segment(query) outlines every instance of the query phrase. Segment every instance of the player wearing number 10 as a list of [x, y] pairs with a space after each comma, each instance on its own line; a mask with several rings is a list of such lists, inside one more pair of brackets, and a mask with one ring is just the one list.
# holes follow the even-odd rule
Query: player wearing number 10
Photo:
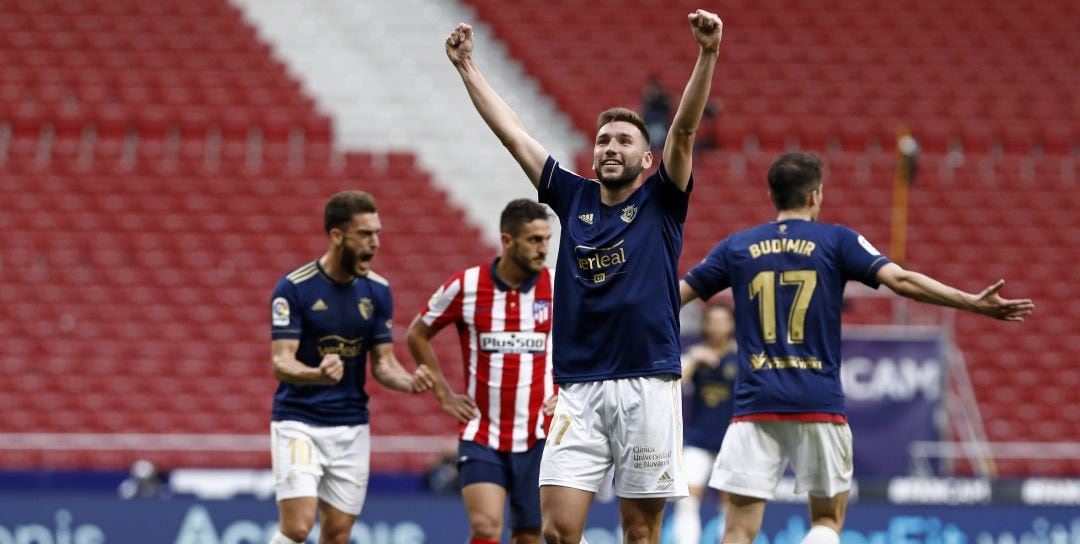
[[851, 434], [846, 422], [840, 376], [840, 316], [844, 285], [851, 279], [875, 288], [882, 283], [898, 294], [923, 302], [961, 309], [1008, 321], [1020, 321], [1035, 308], [1030, 300], [1004, 300], [997, 294], [1004, 284], [1001, 280], [977, 294], [966, 293], [892, 263], [859, 234], [845, 226], [816, 223], [823, 197], [820, 159], [816, 155], [794, 153], [781, 156], [770, 167], [768, 177], [770, 196], [780, 213], [775, 221], [730, 235], [686, 275], [680, 286], [683, 305], [697, 297], [706, 299], [731, 286], [735, 309], [739, 370], [736, 380], [734, 416], [723, 441], [709, 486], [728, 492], [724, 543], [751, 543], [760, 529], [766, 500], [773, 499], [773, 491], [789, 461], [796, 475], [796, 490], [809, 492], [812, 526], [803, 544], [837, 544], [842, 529], [852, 474]]
[[269, 544], [298, 544], [306, 541], [319, 512], [321, 544], [348, 544], [352, 528], [365, 500], [369, 468], [370, 434], [365, 383], [369, 353], [372, 375], [383, 385], [397, 391], [419, 393], [434, 387], [433, 377], [425, 366], [410, 375], [397, 360], [392, 349], [393, 306], [389, 282], [371, 270], [371, 263], [380, 248], [381, 224], [373, 197], [361, 191], [344, 191], [333, 196], [325, 206], [324, 225], [329, 244], [325, 254], [285, 275], [275, 287], [271, 302], [271, 347], [274, 375], [281, 381], [274, 398], [271, 427], [271, 455], [281, 527]]

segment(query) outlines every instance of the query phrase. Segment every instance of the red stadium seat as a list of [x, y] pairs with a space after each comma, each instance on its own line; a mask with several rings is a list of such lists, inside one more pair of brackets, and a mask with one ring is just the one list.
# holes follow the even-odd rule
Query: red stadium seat
[[[0, 395], [0, 427], [9, 432], [263, 432], [273, 382], [262, 337], [267, 292], [282, 273], [313, 258], [324, 246], [318, 212], [326, 196], [354, 180], [377, 195], [390, 237], [378, 259], [392, 279], [399, 308], [413, 313], [451, 270], [488, 259], [493, 248], [485, 248], [410, 153], [340, 155], [333, 148], [333, 127], [226, 1], [7, 2], [0, 9], [0, 116], [12, 135], [0, 157], [0, 193], [10, 202], [0, 214], [4, 307], [21, 318], [0, 323], [12, 342], [0, 356], [0, 368], [23, 368], [30, 354], [48, 354], [41, 372], [11, 373], [15, 395]], [[700, 131], [714, 135], [720, 150], [701, 150], [695, 157], [695, 184], [681, 270], [696, 262], [727, 232], [769, 219], [774, 212], [764, 197], [766, 170], [776, 154], [794, 146], [827, 154], [825, 219], [849, 223], [881, 247], [888, 246], [894, 139], [898, 123], [907, 120], [922, 146], [919, 175], [911, 189], [908, 264], [968, 290], [1005, 276], [1009, 295], [1036, 297], [1042, 315], [1067, 317], [1027, 320], [1020, 331], [971, 316], [958, 316], [956, 338], [968, 360], [993, 440], [1078, 440], [1080, 432], [1069, 393], [1080, 386], [1080, 374], [1067, 366], [1080, 341], [1066, 326], [1080, 317], [1071, 305], [1076, 289], [1060, 276], [1060, 263], [1080, 255], [1076, 154], [1080, 121], [1073, 65], [1080, 61], [1071, 18], [1045, 13], [1076, 13], [1067, 1], [1037, 12], [1008, 5], [941, 4], [914, 11], [884, 3], [779, 13], [780, 5], [739, 2], [724, 6], [735, 36], [723, 45], [713, 96], [723, 100], [724, 111]], [[475, 9], [582, 132], [591, 134], [596, 113], [614, 103], [638, 106], [644, 66], [654, 66], [667, 89], [682, 89], [689, 66], [685, 24], [660, 0], [604, 1], [605, 11], [568, 0], [533, 5], [505, 0], [469, 0]], [[50, 454], [17, 451], [0, 454], [0, 467], [41, 465], [122, 468], [144, 454], [166, 465], [269, 463], [265, 453], [85, 452]], [[432, 403], [375, 389], [373, 394], [391, 427], [421, 434], [448, 436], [445, 418], [411, 417], [440, 412]], [[638, 56], [619, 55], [598, 44], [600, 16], [651, 45]], [[850, 322], [889, 323], [887, 302], [858, 300], [844, 318]], [[1025, 462], [1000, 461], [1000, 474], [1019, 475], [1040, 469]], [[417, 468], [422, 456], [381, 456], [390, 467]], [[1049, 472], [1078, 474], [1077, 462], [1049, 465]], [[138, 368], [110, 381], [95, 377], [133, 366]], [[605, 73], [630, 74], [614, 88]], [[1012, 17], [1031, 17], [1028, 25], [1002, 25]], [[446, 364], [451, 381], [460, 381], [461, 368]], [[743, 154], [753, 139], [761, 148], [755, 156]], [[432, 243], [456, 250], [431, 255]], [[444, 359], [457, 360], [452, 341]]]

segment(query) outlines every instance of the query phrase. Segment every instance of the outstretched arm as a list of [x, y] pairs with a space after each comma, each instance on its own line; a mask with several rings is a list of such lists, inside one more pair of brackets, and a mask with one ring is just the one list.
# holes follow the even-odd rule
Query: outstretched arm
[[964, 310], [988, 316], [996, 319], [1010, 321], [1023, 321], [1023, 317], [1032, 314], [1035, 304], [1029, 299], [1004, 299], [997, 294], [1004, 285], [1004, 279], [999, 281], [976, 294], [961, 291], [920, 273], [906, 270], [894, 263], [888, 263], [877, 272], [877, 280], [898, 294], [922, 302]]
[[523, 169], [533, 185], [537, 187], [545, 163], [549, 155], [546, 149], [528, 134], [520, 118], [501, 98], [491, 86], [475, 63], [471, 53], [474, 45], [472, 27], [461, 22], [451, 33], [445, 43], [446, 54], [461, 76], [472, 102], [483, 119]]
[[689, 15], [690, 25], [700, 47], [698, 59], [684, 91], [664, 145], [663, 156], [666, 170], [672, 182], [682, 190], [686, 190], [692, 170], [692, 154], [695, 136], [709, 96], [716, 61], [721, 40], [723, 23], [716, 14], [700, 9]]
[[475, 402], [466, 395], [456, 394], [450, 387], [441, 369], [430, 343], [430, 339], [434, 336], [435, 332], [422, 321], [418, 315], [410, 325], [407, 335], [407, 342], [411, 355], [420, 367], [427, 368], [433, 377], [433, 390], [442, 409], [447, 413], [457, 418], [459, 422], [466, 423], [479, 415]]

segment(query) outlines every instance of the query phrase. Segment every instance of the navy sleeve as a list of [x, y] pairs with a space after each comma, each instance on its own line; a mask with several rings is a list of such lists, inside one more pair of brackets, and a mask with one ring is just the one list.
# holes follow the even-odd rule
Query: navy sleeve
[[730, 279], [726, 256], [726, 252], [729, 239], [725, 239], [714, 248], [703, 261], [689, 271], [683, 279], [691, 286], [701, 299], [707, 300], [720, 291], [730, 287]]
[[389, 343], [393, 341], [392, 329], [393, 309], [393, 302], [390, 288], [387, 286], [377, 302], [374, 317], [374, 333], [373, 344], [376, 345], [385, 343]]
[[680, 189], [672, 182], [668, 176], [664, 162], [660, 161], [657, 174], [659, 175], [660, 182], [657, 192], [663, 202], [668, 213], [672, 215], [679, 223], [685, 223], [688, 209], [689, 197], [693, 187], [693, 175], [691, 174], [686, 191]]
[[553, 157], [549, 156], [542, 171], [538, 186], [538, 201], [551, 207], [561, 222], [566, 223], [566, 216], [574, 193], [578, 188], [578, 184], [590, 181], [578, 175], [563, 169]]
[[878, 270], [883, 266], [891, 261], [881, 253], [861, 235], [853, 230], [846, 227], [839, 227], [839, 241], [838, 246], [841, 257], [845, 279], [853, 281], [859, 281], [875, 289], [880, 285], [876, 277]]
[[301, 322], [299, 297], [296, 285], [282, 277], [272, 294], [271, 307], [271, 338], [275, 340], [280, 339], [300, 339], [302, 330]]

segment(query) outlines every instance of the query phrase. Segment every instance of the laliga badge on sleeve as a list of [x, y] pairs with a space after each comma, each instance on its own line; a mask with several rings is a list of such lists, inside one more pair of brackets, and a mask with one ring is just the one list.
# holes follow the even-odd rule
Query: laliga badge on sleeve
[[277, 297], [272, 302], [272, 326], [288, 326], [290, 322], [290, 307], [288, 301], [282, 297]]

